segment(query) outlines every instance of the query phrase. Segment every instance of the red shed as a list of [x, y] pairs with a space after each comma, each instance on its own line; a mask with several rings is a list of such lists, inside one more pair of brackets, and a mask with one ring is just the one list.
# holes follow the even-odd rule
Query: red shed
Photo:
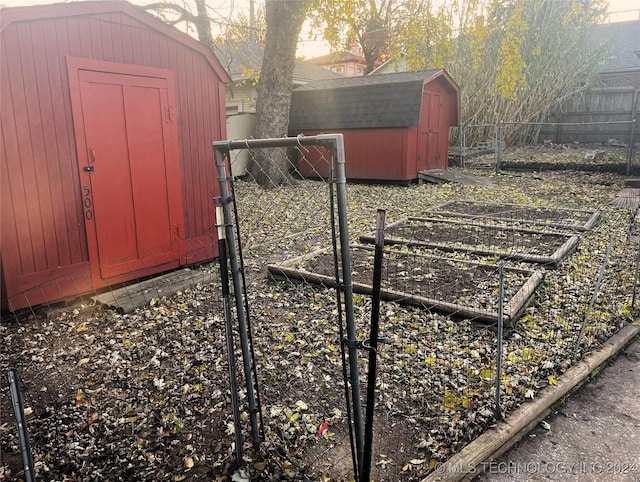
[[[430, 169], [445, 169], [447, 164], [449, 126], [459, 124], [459, 87], [443, 69], [424, 71], [382, 74], [317, 81], [297, 88], [293, 91], [290, 115], [289, 134], [315, 135], [322, 132], [341, 132], [344, 136], [347, 178], [354, 179], [409, 181], [417, 178], [420, 171]], [[314, 159], [307, 159], [298, 166], [303, 175], [310, 175], [318, 171], [323, 175], [323, 164]]]
[[211, 141], [226, 138], [224, 85], [230, 80], [213, 54], [195, 40], [125, 1], [100, 1], [2, 9], [0, 19], [1, 171], [1, 243], [2, 309], [14, 309], [61, 300], [121, 282], [208, 260], [216, 256], [214, 198], [218, 192]]

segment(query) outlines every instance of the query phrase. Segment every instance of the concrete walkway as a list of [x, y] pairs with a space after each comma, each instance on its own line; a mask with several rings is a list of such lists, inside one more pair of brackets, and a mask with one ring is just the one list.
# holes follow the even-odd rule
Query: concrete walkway
[[539, 426], [508, 452], [494, 462], [485, 464], [485, 473], [473, 480], [486, 482], [517, 481], [526, 481], [627, 482], [640, 482], [640, 339], [636, 337], [633, 343], [627, 346], [610, 365], [600, 372], [598, 376], [575, 393], [562, 405], [556, 408], [546, 420], [548, 427]]

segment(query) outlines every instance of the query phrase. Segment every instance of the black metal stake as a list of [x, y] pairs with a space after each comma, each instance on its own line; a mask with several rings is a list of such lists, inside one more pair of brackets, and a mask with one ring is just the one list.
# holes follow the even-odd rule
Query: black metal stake
[[640, 265], [640, 246], [637, 253], [635, 265], [634, 272], [633, 293], [632, 294], [631, 309], [635, 309], [636, 300], [637, 296], [637, 290], [639, 273]]
[[21, 392], [19, 386], [19, 380], [17, 372], [14, 368], [8, 371], [9, 384], [12, 404], [16, 422], [24, 470], [25, 482], [34, 482], [35, 480], [33, 456], [30, 449], [28, 431], [26, 421], [24, 415], [24, 407]]
[[504, 291], [504, 273], [505, 261], [501, 260], [498, 265], [499, 271], [498, 309], [498, 322], [497, 345], [496, 374], [496, 387], [495, 400], [496, 404], [495, 411], [495, 415], [497, 419], [502, 419], [501, 406], [501, 384], [502, 366], [503, 344], [504, 311], [503, 309]]
[[613, 246], [614, 240], [610, 240], [605, 258], [601, 266], [593, 293], [579, 333], [576, 340], [575, 344], [573, 357], [575, 358], [581, 344], [581, 341], [585, 331], [598, 294], [599, 294], [600, 286], [602, 282]]
[[378, 210], [377, 214], [373, 280], [372, 287], [372, 304], [370, 334], [368, 342], [365, 348], [369, 350], [369, 360], [367, 386], [366, 415], [365, 422], [364, 447], [363, 462], [360, 472], [362, 482], [370, 481], [373, 441], [373, 429], [377, 368], [377, 351], [379, 331], [380, 306], [381, 298], [382, 267], [384, 251], [384, 232], [385, 210]]
[[216, 211], [218, 234], [219, 259], [222, 290], [226, 340], [229, 372], [231, 399], [233, 414], [235, 442], [236, 464], [242, 463], [242, 442], [240, 413], [238, 395], [236, 376], [236, 368], [235, 351], [233, 339], [233, 333], [230, 294], [230, 287], [228, 271], [226, 238], [223, 211], [221, 207], [217, 207]]
[[504, 134], [504, 125], [501, 119], [498, 124], [497, 136], [496, 153], [496, 173], [499, 173], [500, 171], [502, 159], [502, 149]]

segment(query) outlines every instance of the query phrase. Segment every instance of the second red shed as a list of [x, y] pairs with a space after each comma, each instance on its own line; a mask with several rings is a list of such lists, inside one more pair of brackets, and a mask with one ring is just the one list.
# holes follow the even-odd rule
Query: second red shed
[[121, 282], [212, 259], [216, 255], [214, 198], [218, 191], [211, 141], [226, 138], [224, 86], [230, 79], [213, 54], [201, 44], [131, 4], [121, 1], [100, 1], [2, 9], [0, 26], [1, 62], [1, 244], [2, 308], [11, 310], [61, 300]]
[[[449, 126], [459, 124], [459, 88], [443, 68], [424, 71], [382, 74], [317, 81], [295, 89], [292, 96], [289, 130], [290, 135], [314, 135], [324, 132], [341, 132], [344, 137], [347, 178], [392, 181], [410, 181], [418, 178], [418, 172], [430, 169], [447, 169]], [[312, 158], [305, 158], [298, 166], [304, 176], [315, 174], [326, 175], [324, 163]]]

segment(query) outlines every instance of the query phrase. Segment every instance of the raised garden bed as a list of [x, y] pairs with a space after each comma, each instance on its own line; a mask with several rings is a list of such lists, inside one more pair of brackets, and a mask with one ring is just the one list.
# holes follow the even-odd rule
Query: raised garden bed
[[542, 225], [550, 227], [580, 231], [587, 231], [593, 228], [599, 219], [600, 210], [585, 210], [551, 207], [542, 207], [512, 204], [490, 203], [467, 201], [450, 201], [428, 209], [428, 212], [444, 216], [452, 216], [479, 219], [487, 219], [514, 222], [524, 222], [535, 225]]
[[[448, 251], [464, 251], [481, 255], [495, 256], [556, 267], [577, 247], [579, 236], [541, 230], [488, 225], [450, 220], [446, 219], [410, 217], [390, 224], [385, 229], [385, 244], [404, 244], [412, 246], [423, 246]], [[372, 244], [375, 240], [375, 232], [360, 236], [360, 242]]]
[[[498, 321], [498, 266], [390, 250], [386, 250], [383, 265], [382, 299], [420, 307], [456, 317], [492, 324]], [[277, 265], [268, 265], [268, 271], [274, 278], [299, 280], [331, 287], [336, 284], [333, 272], [333, 256], [331, 250], [323, 249], [303, 256], [294, 258]], [[505, 283], [504, 322], [507, 327], [515, 322], [531, 299], [545, 276], [541, 271], [505, 268]], [[370, 295], [372, 290], [374, 248], [369, 246], [352, 245], [351, 256], [354, 293]]]

